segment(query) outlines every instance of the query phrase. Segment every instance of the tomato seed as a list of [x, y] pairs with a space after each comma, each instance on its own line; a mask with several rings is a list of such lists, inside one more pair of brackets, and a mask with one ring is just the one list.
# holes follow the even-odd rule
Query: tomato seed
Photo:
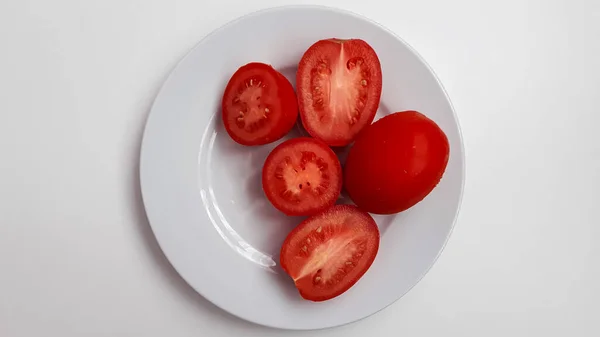
[[302, 154], [301, 161], [301, 165], [303, 172], [305, 169], [305, 165], [309, 162], [313, 162], [316, 158], [316, 154], [313, 152], [307, 151], [303, 151]]
[[237, 128], [238, 127], [242, 129], [245, 127], [245, 123], [242, 121], [241, 122], [240, 120], [236, 121]]

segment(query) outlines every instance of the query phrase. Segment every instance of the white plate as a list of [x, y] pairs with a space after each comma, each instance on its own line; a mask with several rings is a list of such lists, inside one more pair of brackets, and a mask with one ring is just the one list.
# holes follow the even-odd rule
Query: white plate
[[[176, 67], [157, 96], [147, 123], [141, 153], [141, 186], [147, 214], [161, 248], [174, 267], [195, 290], [221, 308], [243, 319], [267, 326], [289, 329], [313, 329], [337, 326], [369, 316], [397, 300], [419, 281], [433, 264], [448, 238], [457, 215], [462, 193], [464, 173], [463, 148], [457, 120], [446, 94], [435, 76], [422, 59], [396, 35], [367, 19], [345, 11], [322, 7], [295, 6], [271, 9], [247, 15], [215, 31], [200, 42]], [[221, 96], [230, 75], [241, 65], [253, 61], [269, 63], [284, 73], [294, 83], [296, 66], [304, 51], [317, 40], [331, 37], [364, 39], [375, 49], [381, 61], [383, 73], [383, 91], [378, 116], [408, 109], [419, 110], [437, 122], [448, 136], [451, 152], [447, 170], [441, 182], [427, 198], [411, 209], [399, 215], [375, 217], [382, 234], [379, 253], [371, 268], [353, 288], [333, 300], [317, 303], [302, 300], [291, 281], [278, 266], [278, 250], [286, 235], [301, 219], [286, 217], [274, 209], [263, 195], [260, 176], [262, 165], [269, 152], [277, 143], [259, 147], [245, 147], [235, 144], [223, 129], [219, 114]], [[299, 134], [297, 129], [289, 137]]]

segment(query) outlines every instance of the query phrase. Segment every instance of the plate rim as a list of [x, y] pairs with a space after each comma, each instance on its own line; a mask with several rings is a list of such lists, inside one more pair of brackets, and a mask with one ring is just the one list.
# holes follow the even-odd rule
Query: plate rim
[[[462, 205], [466, 180], [466, 157], [463, 133], [460, 122], [453, 103], [446, 89], [437, 74], [422, 56], [408, 43], [396, 33], [371, 18], [347, 9], [333, 6], [302, 4], [291, 5], [271, 6], [241, 15], [225, 23], [206, 34], [177, 61], [161, 84], [153, 99], [147, 116], [144, 125], [138, 159], [139, 166], [138, 170], [141, 196], [142, 202], [148, 223], [163, 255], [181, 279], [204, 299], [233, 317], [257, 325], [280, 330], [297, 331], [316, 331], [340, 327], [361, 321], [382, 311], [398, 301], [412, 290], [431, 270], [445, 249], [454, 231]], [[179, 68], [204, 42], [212, 36], [242, 20], [265, 13], [296, 9], [311, 9], [329, 11], [354, 17], [374, 25], [392, 36], [406, 47], [430, 72], [443, 93], [452, 113], [457, 129], [458, 140], [460, 144], [459, 149], [461, 154], [460, 169], [460, 188], [458, 197], [457, 208], [455, 212], [447, 235], [435, 257], [431, 262], [417, 278], [413, 285], [402, 294], [389, 303], [367, 315], [344, 323], [314, 328], [305, 328], [285, 327], [259, 322], [230, 311], [211, 300], [189, 282], [170, 259], [157, 235], [148, 213], [146, 198], [144, 191], [144, 158], [147, 151], [148, 124], [155, 109], [157, 100], [161, 95], [165, 88]]]

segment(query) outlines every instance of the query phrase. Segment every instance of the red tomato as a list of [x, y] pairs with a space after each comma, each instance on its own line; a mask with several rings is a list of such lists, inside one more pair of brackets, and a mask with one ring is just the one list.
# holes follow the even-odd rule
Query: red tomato
[[222, 116], [225, 128], [233, 140], [243, 145], [260, 145], [269, 143], [279, 139], [289, 132], [296, 122], [298, 113], [297, 100], [292, 85], [285, 77], [270, 66], [262, 63], [249, 63], [236, 71], [229, 81], [225, 90], [222, 101]]
[[340, 194], [342, 183], [342, 171], [340, 163], [334, 152], [324, 143], [316, 139], [302, 137], [292, 139], [284, 142], [279, 145], [270, 153], [265, 162], [262, 173], [262, 183], [266, 196], [275, 207], [287, 215], [312, 215], [333, 205]]
[[343, 293], [355, 284], [368, 269], [371, 265], [378, 251], [380, 238], [378, 227], [372, 217], [368, 214], [351, 205], [337, 205], [304, 221], [291, 232], [284, 241], [280, 255], [280, 263], [285, 272], [290, 275], [303, 298], [314, 301], [324, 301], [335, 297]]
[[349, 144], [363, 128], [372, 122], [379, 105], [382, 87], [382, 76], [380, 62], [375, 52], [365, 41], [357, 39], [346, 40], [330, 39], [316, 42], [305, 53], [300, 61], [297, 76], [297, 83], [298, 101], [301, 119], [306, 130], [314, 137], [322, 140], [330, 146], [343, 146]]
[[379, 214], [390, 214], [403, 211], [413, 206], [427, 196], [439, 182], [445, 170], [449, 157], [449, 144], [446, 136], [436, 123], [417, 111], [407, 111], [394, 113], [380, 119], [364, 130], [356, 140], [349, 152], [345, 166], [344, 181], [349, 196], [360, 208], [368, 212]]

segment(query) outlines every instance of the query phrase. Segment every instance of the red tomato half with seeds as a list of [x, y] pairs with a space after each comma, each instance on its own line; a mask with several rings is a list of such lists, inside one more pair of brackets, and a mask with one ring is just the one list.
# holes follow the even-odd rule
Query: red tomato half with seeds
[[286, 141], [277, 146], [268, 156], [263, 167], [262, 176], [263, 189], [270, 202], [278, 209], [288, 215], [312, 215], [334, 205], [341, 191], [342, 183], [342, 172], [341, 165], [335, 154], [326, 144], [313, 138], [301, 137]]
[[364, 274], [372, 264], [378, 251], [380, 239], [378, 227], [370, 215], [351, 205], [336, 205], [304, 221], [291, 232], [284, 241], [280, 254], [280, 262], [283, 269], [294, 281], [302, 297], [308, 300], [317, 301], [324, 301], [340, 295], [353, 286]]
[[362, 209], [370, 213], [383, 214], [397, 213], [406, 210], [421, 201], [433, 190], [440, 180], [446, 168], [449, 158], [449, 145], [447, 137], [437, 124], [419, 112], [412, 111], [394, 113], [380, 119], [363, 131], [350, 150], [344, 168], [345, 187], [352, 200]]
[[379, 105], [382, 88], [382, 76], [380, 62], [374, 50], [365, 41], [358, 39], [343, 40], [337, 39], [330, 39], [316, 42], [305, 52], [299, 64], [297, 80], [298, 104], [303, 125], [310, 135], [323, 141], [331, 146], [344, 146], [350, 143], [365, 126], [370, 125], [374, 118]]
[[243, 145], [261, 145], [273, 142], [281, 138], [290, 131], [296, 122], [298, 113], [297, 100], [292, 85], [284, 76], [269, 65], [261, 63], [250, 63], [241, 67], [233, 74], [226, 87], [222, 101], [222, 116], [225, 128], [233, 140]]

